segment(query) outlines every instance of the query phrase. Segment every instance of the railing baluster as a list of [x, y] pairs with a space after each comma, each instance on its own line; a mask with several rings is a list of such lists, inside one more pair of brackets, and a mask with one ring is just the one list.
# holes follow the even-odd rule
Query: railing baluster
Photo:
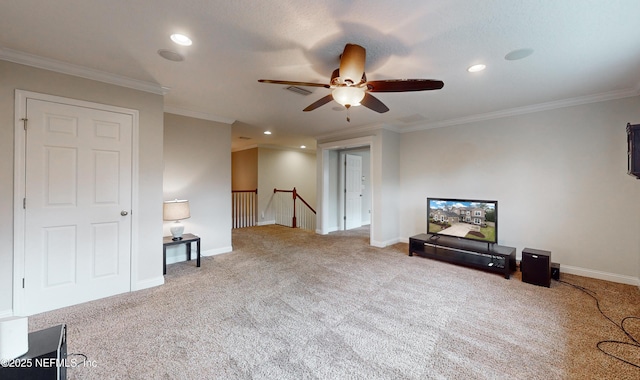
[[[293, 190], [282, 190], [274, 189], [274, 209], [276, 212], [275, 220], [276, 224], [285, 225], [294, 228], [301, 228], [315, 231], [315, 216], [316, 212], [298, 193], [294, 186]], [[285, 202], [286, 197], [278, 193], [292, 193], [293, 202]], [[301, 203], [297, 204], [299, 200]]]
[[232, 227], [235, 228], [251, 227], [256, 225], [257, 216], [257, 189], [253, 190], [232, 190]]

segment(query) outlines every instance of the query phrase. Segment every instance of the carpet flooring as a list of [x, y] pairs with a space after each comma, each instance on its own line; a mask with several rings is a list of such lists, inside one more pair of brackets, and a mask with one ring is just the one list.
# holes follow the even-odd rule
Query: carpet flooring
[[[91, 365], [68, 367], [68, 379], [639, 379], [640, 369], [603, 353], [596, 346], [599, 341], [612, 340], [633, 343], [632, 339], [599, 313], [594, 299], [573, 286], [554, 280], [550, 289], [521, 282], [518, 272], [508, 281], [503, 276], [419, 257], [408, 257], [408, 244], [400, 243], [383, 249], [369, 246], [367, 228], [324, 235], [273, 225], [233, 230], [233, 253], [203, 258], [201, 268], [196, 268], [194, 261], [169, 265], [164, 285], [36, 315], [28, 318], [31, 332], [65, 322], [68, 327], [68, 351], [85, 355]], [[603, 311], [617, 324], [626, 316], [640, 316], [640, 289], [632, 286], [564, 274], [560, 279], [594, 291]], [[605, 350], [640, 366], [640, 348], [636, 345], [604, 343]], [[640, 320], [628, 319], [624, 326], [637, 341], [640, 337]], [[69, 357], [81, 362], [81, 355]]]

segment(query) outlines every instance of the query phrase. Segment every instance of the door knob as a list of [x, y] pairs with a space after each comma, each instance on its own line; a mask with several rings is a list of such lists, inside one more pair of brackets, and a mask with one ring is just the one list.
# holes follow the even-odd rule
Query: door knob
[[129, 213], [125, 210], [124, 210], [119, 213], [123, 216], [127, 216], [128, 214]]

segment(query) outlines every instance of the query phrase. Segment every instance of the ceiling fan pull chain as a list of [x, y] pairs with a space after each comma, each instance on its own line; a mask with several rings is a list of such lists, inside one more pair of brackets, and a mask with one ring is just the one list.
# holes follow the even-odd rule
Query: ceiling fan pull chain
[[347, 119], [346, 117], [347, 122], [350, 122], [350, 110], [351, 106], [348, 104], [346, 105], [345, 106], [347, 110]]

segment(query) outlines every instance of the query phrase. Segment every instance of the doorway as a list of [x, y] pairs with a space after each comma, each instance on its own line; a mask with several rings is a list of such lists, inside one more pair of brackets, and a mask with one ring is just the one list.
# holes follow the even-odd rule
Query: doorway
[[375, 136], [364, 137], [321, 144], [319, 146], [317, 162], [318, 166], [318, 212], [317, 233], [324, 234], [345, 229], [345, 175], [346, 171], [344, 166], [346, 154], [356, 154], [362, 156], [362, 169], [360, 179], [356, 182], [365, 183], [365, 188], [362, 192], [362, 214], [360, 226], [368, 224], [369, 238], [370, 244], [376, 246], [380, 244], [374, 239], [376, 231], [374, 195], [375, 181], [373, 161], [376, 156], [374, 142]]
[[338, 151], [340, 163], [340, 194], [338, 206], [340, 208], [340, 229], [347, 230], [371, 224], [371, 179], [370, 172], [371, 168], [370, 151], [370, 147], [358, 147], [358, 148], [342, 150]]

